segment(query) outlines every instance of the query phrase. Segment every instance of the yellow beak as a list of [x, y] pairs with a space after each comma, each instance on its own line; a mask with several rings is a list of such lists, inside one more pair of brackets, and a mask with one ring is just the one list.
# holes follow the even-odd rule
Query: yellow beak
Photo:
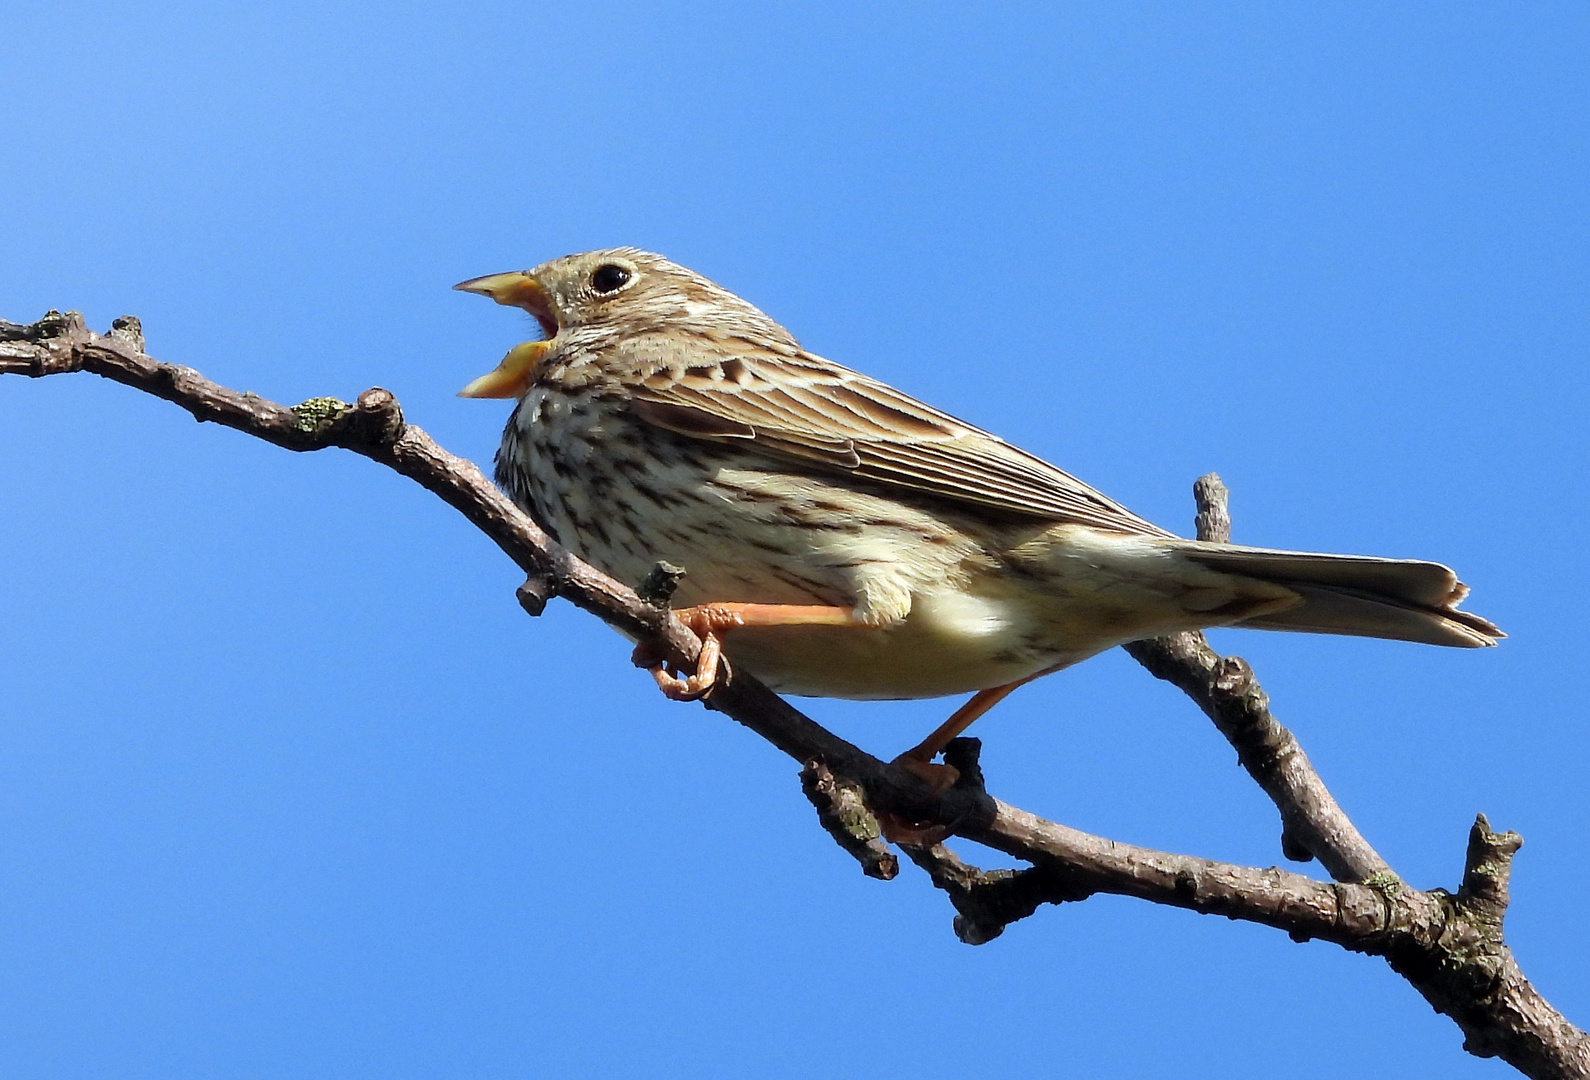
[[[533, 314], [549, 338], [554, 337], [558, 329], [547, 295], [538, 281], [527, 272], [509, 272], [472, 279], [456, 285], [455, 289], [487, 296], [499, 304], [519, 307]], [[537, 363], [550, 346], [548, 340], [522, 343], [510, 350], [495, 370], [471, 382], [459, 392], [459, 396], [474, 398], [517, 398], [528, 389]]]
[[474, 380], [459, 391], [459, 396], [470, 398], [516, 398], [524, 394], [532, 381], [536, 365], [549, 346], [549, 342], [543, 340], [522, 343], [509, 351], [496, 369]]

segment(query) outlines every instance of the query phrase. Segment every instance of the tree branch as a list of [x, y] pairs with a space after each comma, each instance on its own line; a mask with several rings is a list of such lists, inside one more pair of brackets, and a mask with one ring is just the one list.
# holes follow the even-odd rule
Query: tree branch
[[[1202, 633], [1191, 632], [1130, 643], [1123, 648], [1152, 674], [1177, 686], [1199, 706], [1237, 751], [1239, 762], [1276, 805], [1282, 817], [1281, 849], [1287, 858], [1304, 863], [1316, 857], [1336, 881], [1363, 881], [1393, 872], [1340, 808], [1292, 733], [1271, 715], [1268, 698], [1247, 663], [1239, 657], [1223, 657], [1210, 647]], [[1197, 539], [1218, 542], [1230, 542], [1229, 491], [1213, 472], [1195, 482]]]
[[[1020, 870], [984, 871], [968, 864], [941, 843], [901, 844], [908, 857], [928, 874], [934, 885], [946, 892], [957, 912], [952, 928], [960, 940], [971, 945], [984, 944], [1001, 935], [1008, 924], [1032, 916], [1040, 905], [1084, 900], [1098, 890], [1060, 864], [1036, 865]], [[984, 781], [980, 765], [981, 740], [962, 736], [951, 741], [944, 751], [945, 762], [958, 771], [956, 784], [982, 794]], [[995, 803], [995, 823], [999, 813]]]
[[[905, 849], [953, 901], [958, 935], [973, 944], [989, 940], [1045, 903], [1063, 903], [1102, 891], [1273, 926], [1301, 941], [1316, 938], [1387, 959], [1433, 1006], [1459, 1023], [1471, 1054], [1500, 1056], [1533, 1078], [1590, 1078], [1590, 1038], [1555, 1011], [1524, 978], [1503, 938], [1508, 876], [1518, 836], [1493, 833], [1482, 816], [1471, 833], [1462, 886], [1457, 894], [1409, 889], [1394, 876], [1342, 813], [1290, 734], [1274, 718], [1246, 663], [1214, 654], [1197, 634], [1132, 645], [1141, 663], [1188, 692], [1239, 750], [1239, 759], [1280, 808], [1295, 850], [1317, 856], [1338, 880], [1330, 884], [1276, 868], [1246, 867], [1122, 844], [1053, 823], [987, 796], [976, 760], [976, 740], [958, 739], [947, 753], [963, 778], [938, 798], [912, 775], [891, 767], [824, 729], [742, 672], [719, 684], [706, 704], [745, 725], [805, 766], [803, 780], [825, 826], [875, 877], [893, 877], [893, 857], [882, 845], [869, 807], [947, 829], [1031, 864], [1030, 870], [983, 872], [967, 865], [939, 844]], [[188, 369], [147, 357], [137, 319], [119, 319], [107, 336], [89, 332], [78, 315], [53, 313], [31, 326], [0, 322], [0, 372], [36, 377], [85, 370], [172, 401], [201, 421], [217, 422], [298, 452], [342, 446], [417, 481], [466, 516], [527, 573], [516, 597], [532, 616], [557, 594], [682, 666], [693, 665], [701, 642], [669, 612], [563, 550], [466, 460], [450, 454], [405, 420], [391, 393], [368, 389], [352, 404], [320, 397], [291, 408], [219, 385]], [[1200, 530], [1215, 536], [1224, 501], [1206, 482]], [[666, 588], [659, 585], [647, 598], [666, 603]]]

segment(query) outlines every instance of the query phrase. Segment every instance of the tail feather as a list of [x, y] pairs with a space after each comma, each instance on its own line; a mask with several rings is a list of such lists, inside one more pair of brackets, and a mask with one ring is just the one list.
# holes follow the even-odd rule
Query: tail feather
[[1506, 635], [1490, 621], [1456, 608], [1469, 591], [1448, 567], [1432, 562], [1296, 552], [1187, 541], [1181, 552], [1200, 565], [1281, 585], [1298, 592], [1304, 601], [1293, 607], [1243, 620], [1238, 625], [1266, 629], [1364, 636], [1459, 647], [1488, 647]]

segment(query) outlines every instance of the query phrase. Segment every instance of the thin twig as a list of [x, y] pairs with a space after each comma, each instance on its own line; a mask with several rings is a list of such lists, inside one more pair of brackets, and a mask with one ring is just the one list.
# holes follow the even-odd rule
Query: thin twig
[[952, 925], [955, 935], [966, 944], [981, 945], [998, 938], [1010, 924], [1033, 915], [1041, 905], [1083, 900], [1094, 894], [1092, 889], [1069, 882], [1068, 876], [1058, 870], [1040, 867], [984, 871], [965, 863], [952, 851], [941, 844], [902, 846], [911, 861], [928, 873], [933, 883], [948, 895], [957, 913]]
[[834, 775], [820, 758], [814, 758], [803, 765], [800, 776], [802, 790], [817, 812], [821, 824], [840, 846], [858, 860], [866, 876], [891, 881], [899, 872], [898, 861], [883, 838], [879, 822], [866, 805], [863, 792], [858, 785]]
[[1197, 511], [1195, 517], [1195, 535], [1198, 540], [1216, 543], [1230, 543], [1232, 523], [1229, 511], [1229, 490], [1218, 475], [1212, 472], [1199, 477], [1194, 483], [1193, 490]]

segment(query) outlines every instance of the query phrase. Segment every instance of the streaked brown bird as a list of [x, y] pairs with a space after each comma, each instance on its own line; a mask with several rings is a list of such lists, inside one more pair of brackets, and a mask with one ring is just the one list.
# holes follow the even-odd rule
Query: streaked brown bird
[[1467, 590], [1446, 566], [1429, 562], [1273, 550], [1178, 539], [1043, 460], [877, 381], [804, 351], [788, 331], [742, 298], [657, 254], [621, 247], [558, 258], [530, 270], [477, 278], [456, 287], [532, 313], [547, 337], [512, 348], [497, 369], [467, 385], [463, 397], [518, 398], [496, 457], [496, 478], [509, 495], [564, 545], [619, 580], [638, 585], [660, 559], [685, 567], [677, 612], [706, 642], [697, 671], [683, 678], [659, 665], [653, 672], [666, 694], [684, 699], [707, 693], [718, 676], [720, 653], [779, 692], [860, 699], [917, 698], [974, 692], [972, 699], [904, 758], [921, 764], [1017, 686], [1131, 640], [1218, 625], [1343, 634], [1464, 647], [1492, 646], [1502, 633], [1486, 619], [1456, 609]]

